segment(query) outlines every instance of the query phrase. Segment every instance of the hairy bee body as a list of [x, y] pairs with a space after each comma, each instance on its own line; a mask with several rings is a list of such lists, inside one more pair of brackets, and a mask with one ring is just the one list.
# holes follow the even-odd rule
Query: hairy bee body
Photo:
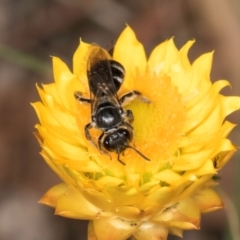
[[[134, 150], [146, 160], [149, 160], [133, 146], [130, 145], [133, 138], [133, 130], [132, 123], [134, 119], [132, 111], [123, 109], [122, 104], [127, 100], [133, 101], [136, 97], [147, 103], [151, 102], [143, 96], [139, 91], [132, 91], [125, 94], [120, 98], [118, 97], [117, 93], [121, 86], [124, 80], [125, 72], [124, 67], [119, 62], [112, 60], [110, 55], [104, 50], [98, 46], [94, 45], [89, 57], [87, 67], [87, 73], [90, 96], [89, 100], [83, 97], [79, 91], [74, 93], [76, 99], [81, 102], [90, 103], [91, 107], [91, 122], [85, 126], [85, 135], [88, 140], [103, 153], [110, 156], [109, 152], [113, 152], [117, 153], [119, 161], [123, 164], [125, 163], [120, 160], [120, 154], [124, 152], [126, 148], [131, 148]], [[90, 130], [92, 128], [97, 128], [103, 131], [96, 142], [91, 135]]]

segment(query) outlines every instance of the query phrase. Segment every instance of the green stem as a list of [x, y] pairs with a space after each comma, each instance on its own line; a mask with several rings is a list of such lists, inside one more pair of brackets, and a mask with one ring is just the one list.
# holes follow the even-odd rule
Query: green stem
[[33, 71], [42, 75], [46, 76], [50, 76], [51, 74], [51, 68], [46, 64], [42, 62], [42, 61], [35, 57], [24, 53], [20, 51], [10, 47], [0, 44], [0, 58], [16, 63], [21, 66], [25, 68]]

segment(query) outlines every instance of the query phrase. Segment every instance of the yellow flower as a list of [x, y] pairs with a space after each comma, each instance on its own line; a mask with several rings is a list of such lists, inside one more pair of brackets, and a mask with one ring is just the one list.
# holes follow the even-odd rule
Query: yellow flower
[[[37, 88], [42, 101], [33, 104], [38, 116], [40, 123], [36, 125], [37, 131], [36, 135], [42, 148], [41, 154], [47, 163], [58, 175], [65, 182], [50, 189], [43, 197], [40, 202], [55, 208], [57, 214], [65, 217], [90, 220], [88, 232], [89, 239], [108, 240], [123, 240], [129, 237], [140, 240], [151, 239], [166, 239], [169, 233], [182, 237], [183, 230], [194, 229], [199, 229], [201, 213], [213, 211], [222, 207], [223, 203], [212, 187], [217, 184], [213, 177], [225, 165], [237, 149], [226, 136], [236, 125], [225, 120], [226, 116], [240, 108], [240, 97], [227, 97], [220, 94], [221, 89], [229, 85], [228, 81], [222, 80], [212, 83], [209, 78], [213, 53], [207, 53], [202, 55], [191, 64], [188, 59], [187, 54], [194, 41], [189, 41], [179, 51], [174, 44], [173, 39], [168, 40], [156, 47], [147, 60], [143, 46], [139, 43], [130, 27], [126, 27], [118, 39], [114, 48], [113, 59], [122, 64], [125, 69], [125, 76], [123, 84], [118, 92], [119, 97], [133, 89], [140, 92], [152, 102], [148, 104], [136, 99], [123, 108], [132, 110], [134, 117], [133, 126], [134, 130], [133, 139], [131, 143], [134, 147], [151, 161], [147, 161], [135, 151], [129, 148], [120, 157], [123, 164], [117, 160], [117, 154], [111, 152], [111, 159], [107, 154], [103, 154], [86, 139], [84, 131], [85, 125], [91, 122], [91, 109], [90, 104], [83, 104], [76, 100], [74, 94], [77, 90], [89, 99], [89, 92], [87, 76], [88, 61], [91, 50], [97, 46], [81, 42], [73, 57], [73, 73], [59, 58], [53, 57], [53, 66], [55, 82]], [[95, 140], [101, 134], [100, 130], [92, 129], [91, 133]]]

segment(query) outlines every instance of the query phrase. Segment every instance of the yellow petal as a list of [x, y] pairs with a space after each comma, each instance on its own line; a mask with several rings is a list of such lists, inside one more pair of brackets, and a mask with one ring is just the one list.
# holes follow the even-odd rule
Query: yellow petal
[[144, 209], [149, 207], [150, 206], [158, 206], [158, 211], [165, 208], [167, 204], [173, 202], [176, 197], [177, 196], [190, 184], [187, 182], [185, 182], [174, 188], [170, 187], [161, 187], [159, 186], [153, 189], [155, 190], [151, 192], [151, 193], [144, 197], [142, 201], [139, 203], [140, 207], [140, 209]]
[[43, 90], [45, 94], [52, 96], [53, 99], [54, 97], [54, 101], [55, 101], [59, 104], [61, 104], [61, 101], [57, 91], [57, 87], [55, 83], [51, 83], [49, 84], [42, 84]]
[[240, 109], [240, 97], [229, 97], [221, 96], [221, 101], [223, 110], [223, 114], [226, 116], [230, 114], [235, 111]]
[[170, 228], [169, 231], [169, 233], [178, 237], [182, 238], [183, 236], [183, 230], [178, 228]]
[[188, 198], [167, 209], [159, 216], [154, 217], [153, 220], [158, 222], [164, 226], [169, 226], [177, 228], [186, 229], [197, 229], [199, 228], [200, 220], [200, 212], [197, 204], [190, 198]]
[[[45, 128], [39, 127], [38, 130], [42, 137], [45, 139], [44, 144], [49, 150], [52, 149], [51, 153], [55, 152], [56, 153], [54, 158], [56, 158], [58, 156], [60, 159], [61, 157], [67, 159], [74, 160], [78, 160], [80, 161], [86, 159], [88, 156], [88, 154], [85, 149], [81, 145], [76, 143], [75, 145], [71, 144], [70, 143], [56, 137], [47, 131], [46, 130]], [[54, 149], [59, 149], [56, 151], [54, 151]]]
[[72, 170], [67, 168], [64, 164], [59, 164], [52, 159], [54, 159], [54, 155], [52, 155], [52, 151], [50, 150], [48, 150], [43, 147], [43, 149], [41, 153], [42, 156], [51, 169], [65, 182], [69, 185], [75, 186], [76, 184], [74, 180], [73, 178], [72, 180], [73, 173], [72, 175]]
[[[103, 193], [97, 190], [89, 188], [85, 188], [87, 189], [83, 189], [82, 193], [87, 200], [92, 204], [101, 209], [109, 210], [110, 211], [114, 206], [115, 208], [115, 204], [116, 203], [112, 202], [111, 196], [107, 196]], [[79, 183], [82, 184], [84, 183]]]
[[129, 221], [124, 220], [119, 218], [104, 218], [102, 219], [93, 221], [94, 230], [98, 240], [124, 240], [131, 236], [136, 230], [139, 224], [135, 222]]
[[191, 172], [193, 173], [197, 175], [197, 176], [212, 175], [217, 174], [217, 172], [214, 167], [214, 165], [212, 161], [213, 160], [208, 159], [210, 160], [205, 161], [203, 165], [199, 168]]
[[125, 181], [122, 179], [110, 176], [105, 176], [96, 181], [96, 184], [102, 186], [104, 188], [105, 188], [107, 184], [112, 183], [110, 184], [115, 187], [112, 188], [115, 188], [123, 183]]
[[[171, 80], [174, 85], [178, 87], [178, 91], [182, 94], [187, 96], [184, 96], [185, 99], [192, 98], [192, 96], [195, 96], [198, 91], [196, 90], [198, 89], [191, 89], [192, 83], [192, 67], [190, 63], [187, 55], [190, 48], [193, 45], [194, 41], [188, 41], [180, 50], [177, 57], [172, 58], [177, 60], [170, 65], [169, 71], [167, 74], [171, 76]], [[175, 45], [174, 48], [175, 50]], [[170, 59], [170, 54], [169, 57]]]
[[211, 84], [209, 77], [211, 71], [213, 55], [213, 52], [209, 52], [211, 53], [206, 53], [197, 58], [194, 62], [192, 66], [193, 70], [193, 80], [195, 84], [192, 85], [192, 87], [196, 86], [197, 83], [203, 79], [205, 79], [205, 86], [210, 86]]
[[34, 108], [36, 112], [38, 117], [41, 124], [44, 125], [44, 123], [48, 123], [49, 125], [56, 126], [60, 126], [60, 125], [52, 115], [44, 106], [41, 102], [35, 102], [37, 103], [33, 103], [32, 105]]
[[[74, 54], [73, 59], [73, 74], [78, 76], [80, 82], [81, 80], [81, 86], [86, 86], [87, 82], [86, 73], [88, 57], [87, 59], [87, 53], [89, 52], [89, 48], [90, 44], [86, 43], [81, 40], [80, 41], [79, 45]], [[83, 81], [85, 80], [86, 82], [84, 83]], [[79, 90], [80, 92], [80, 89]]]
[[121, 34], [118, 39], [114, 47], [114, 49], [113, 58], [121, 63], [124, 67], [126, 72], [126, 76], [123, 85], [126, 88], [130, 90], [134, 89], [133, 77], [136, 73], [136, 69], [138, 69], [138, 71], [143, 72], [145, 69], [147, 61], [146, 58], [145, 51], [142, 45], [136, 38], [135, 34], [132, 29], [128, 26], [127, 26]]
[[[184, 71], [189, 71], [191, 67], [191, 66], [190, 62], [188, 58], [188, 54], [189, 50], [195, 42], [195, 40], [191, 40], [189, 41], [179, 50], [179, 54], [182, 68], [186, 70]], [[178, 85], [180, 85], [179, 83]]]
[[173, 39], [170, 39], [159, 45], [153, 50], [149, 58], [148, 62], [150, 69], [152, 69], [155, 73], [159, 74], [160, 72], [163, 73], [168, 72], [169, 70], [172, 66], [172, 64], [176, 62], [179, 56], [179, 53], [173, 41]]
[[[189, 132], [190, 135], [196, 135], [200, 133], [210, 133], [208, 134], [214, 133], [218, 131], [222, 123], [222, 122], [226, 115], [223, 112], [221, 106], [221, 99], [217, 92], [212, 86], [212, 91], [211, 91], [207, 94], [193, 107], [187, 111], [187, 117], [186, 115], [187, 122], [184, 130], [185, 132]], [[215, 124], [215, 126], [211, 125], [213, 120], [214, 118]], [[196, 118], [197, 113], [198, 114], [202, 117], [200, 118]]]
[[[211, 182], [213, 175], [214, 174], [210, 174], [208, 175], [202, 176], [194, 179], [190, 181], [190, 179], [188, 183], [189, 184], [185, 183], [186, 185], [183, 191], [179, 192], [179, 195], [175, 198], [181, 200], [187, 198], [191, 196], [197, 191], [202, 188], [207, 186], [209, 182]], [[187, 171], [185, 174], [188, 175]]]
[[60, 158], [62, 159], [55, 159], [55, 162], [59, 164], [63, 164], [68, 168], [72, 169], [76, 171], [83, 172], [89, 172], [87, 173], [96, 172], [101, 172], [102, 169], [101, 168], [96, 162], [92, 161], [89, 160], [89, 158], [85, 159], [75, 160], [66, 159]]
[[61, 195], [57, 201], [57, 205], [55, 210], [55, 214], [66, 217], [70, 218], [81, 219], [96, 219], [105, 214], [105, 213], [87, 201], [80, 192], [75, 189], [71, 187], [69, 187], [68, 191], [65, 192], [65, 194]]
[[154, 174], [154, 178], [159, 179], [159, 180], [167, 183], [172, 185], [173, 183], [173, 185], [179, 182], [180, 180], [181, 182], [181, 176], [175, 172], [169, 169], [165, 169], [167, 170], [164, 170], [155, 175]]
[[192, 134], [186, 137], [181, 138], [179, 144], [179, 146], [182, 150], [182, 152], [191, 152], [195, 151], [196, 152], [201, 150], [203, 146], [205, 146], [209, 144], [209, 143], [213, 143], [217, 142], [222, 138], [226, 138], [236, 125], [237, 124], [233, 124], [228, 121], [225, 121], [217, 133], [212, 134], [208, 134], [208, 138], [204, 137], [203, 136], [201, 133], [198, 135]]
[[198, 204], [199, 208], [202, 213], [205, 213], [214, 211], [223, 207], [223, 203], [220, 197], [219, 196], [213, 189], [209, 188], [204, 188], [200, 190], [193, 196], [194, 201]]
[[135, 207], [131, 206], [117, 206], [115, 209], [115, 214], [119, 216], [120, 218], [127, 219], [131, 219], [133, 221], [139, 221], [140, 217], [141, 219], [142, 212], [141, 210]]
[[39, 203], [45, 204], [52, 207], [56, 207], [57, 203], [58, 200], [60, 196], [64, 194], [68, 189], [68, 185], [64, 183], [63, 183], [56, 185], [47, 191], [44, 195], [39, 201]]
[[168, 230], [167, 228], [160, 225], [149, 222], [145, 222], [147, 223], [143, 223], [138, 230], [134, 235], [135, 238], [136, 236], [136, 239], [141, 240], [151, 239], [152, 240], [166, 240], [168, 235]]
[[112, 196], [112, 201], [113, 201], [119, 205], [132, 205], [136, 202], [139, 202], [143, 198], [137, 190], [138, 189], [129, 186], [129, 187], [118, 185], [117, 187], [116, 185], [112, 183], [107, 183], [109, 184], [105, 185], [103, 192], [107, 195]]
[[72, 112], [74, 108], [75, 110], [76, 101], [74, 97], [74, 92], [77, 91], [81, 91], [82, 88], [79, 79], [77, 79], [76, 75], [72, 74], [65, 63], [60, 60], [59, 58], [53, 57], [53, 64], [54, 76], [56, 84], [58, 95], [62, 103], [62, 105], [67, 109], [65, 110]]
[[181, 155], [180, 159], [176, 159], [174, 162], [173, 169], [175, 171], [183, 171], [196, 169], [202, 166], [206, 160], [207, 159], [209, 159], [212, 155], [213, 150], [211, 149], [207, 149], [205, 150], [204, 150], [192, 153], [188, 153]]
[[213, 160], [214, 160], [215, 168], [217, 169], [221, 169], [230, 159], [236, 151], [237, 149], [231, 142], [230, 140], [226, 139], [222, 139], [218, 150], [219, 150], [217, 154]]
[[61, 127], [61, 129], [65, 128], [65, 131], [73, 131], [78, 133], [79, 132], [77, 126], [74, 116], [69, 115], [67, 114], [63, 111], [59, 109], [56, 109], [52, 110], [46, 107], [40, 102], [37, 102], [32, 104], [37, 114], [42, 126], [48, 125], [51, 128], [58, 127], [56, 128]]
[[98, 239], [96, 235], [94, 230], [93, 221], [89, 221], [88, 228], [88, 240], [98, 240]]

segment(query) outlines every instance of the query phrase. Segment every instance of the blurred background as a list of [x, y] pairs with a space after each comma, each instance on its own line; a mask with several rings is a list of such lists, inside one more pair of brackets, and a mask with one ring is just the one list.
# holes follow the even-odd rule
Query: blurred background
[[[85, 42], [95, 42], [109, 50], [127, 23], [132, 27], [138, 38], [145, 45], [148, 55], [155, 45], [173, 36], [178, 47], [182, 46], [187, 40], [195, 38], [196, 42], [190, 52], [189, 56], [192, 61], [202, 53], [215, 50], [212, 74], [212, 80], [227, 79], [231, 82], [232, 88], [224, 90], [224, 94], [240, 95], [240, 0], [134, 0], [7, 0], [0, 0], [0, 7], [0, 240], [86, 240], [87, 222], [62, 218], [53, 215], [55, 210], [37, 203], [40, 197], [51, 187], [60, 181], [46, 165], [39, 154], [40, 148], [37, 142], [33, 136], [34, 126], [38, 121], [30, 103], [39, 100], [35, 86], [36, 83], [49, 83], [53, 81], [50, 55], [58, 56], [66, 62], [71, 67], [73, 54], [78, 45], [80, 36]], [[189, 240], [239, 240], [240, 184], [240, 150], [220, 173], [221, 178], [219, 190], [223, 197], [225, 204], [225, 209], [202, 216], [202, 231], [190, 231], [184, 233], [184, 239]], [[230, 136], [231, 140], [240, 147], [240, 127], [238, 126]], [[231, 115], [229, 119], [236, 123], [240, 123], [240, 112]], [[171, 236], [170, 240], [179, 239]]]

